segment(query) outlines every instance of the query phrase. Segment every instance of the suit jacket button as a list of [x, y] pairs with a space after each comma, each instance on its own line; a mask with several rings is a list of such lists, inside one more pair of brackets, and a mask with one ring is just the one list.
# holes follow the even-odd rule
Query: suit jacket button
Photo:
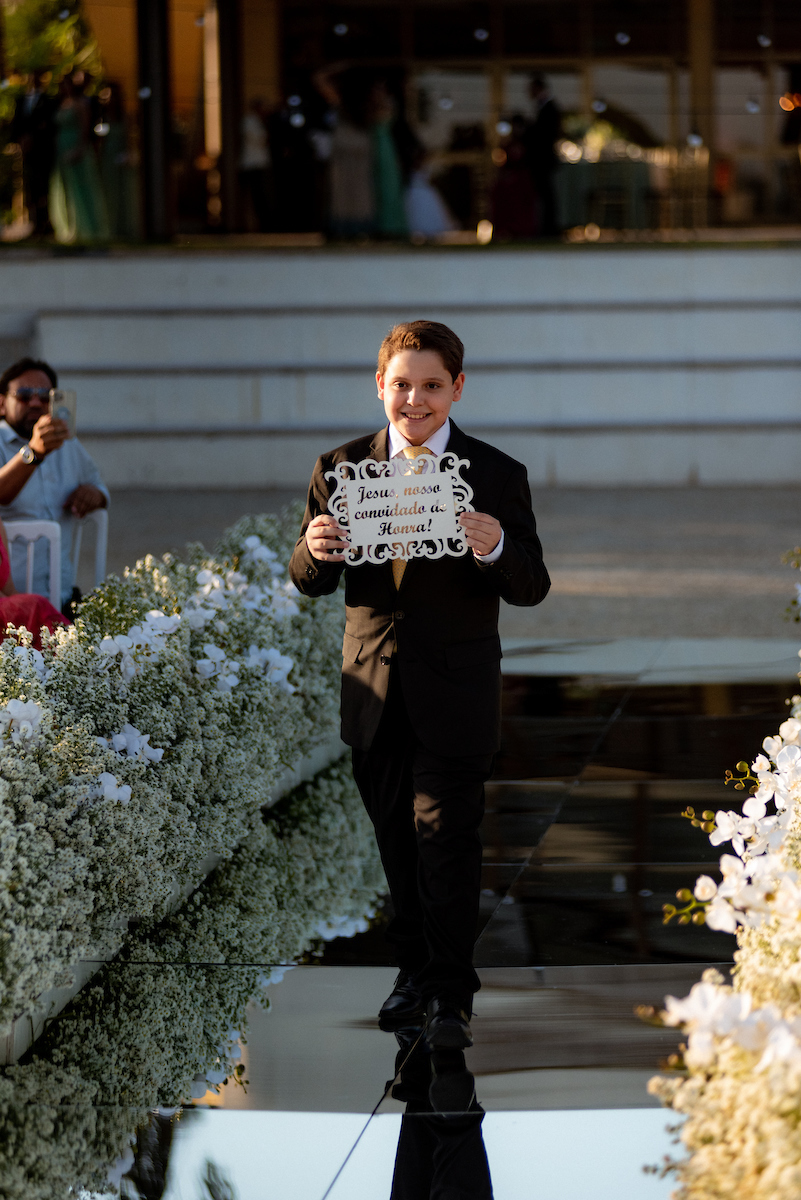
[[401, 610], [393, 612], [393, 618], [396, 620], [402, 620], [405, 616], [405, 612]]
[[383, 666], [389, 666], [391, 663], [391, 656], [381, 655], [380, 658], [380, 664]]

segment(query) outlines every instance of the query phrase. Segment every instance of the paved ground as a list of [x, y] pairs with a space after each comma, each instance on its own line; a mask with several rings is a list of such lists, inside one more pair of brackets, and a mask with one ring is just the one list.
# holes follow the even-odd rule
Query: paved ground
[[[656, 489], [536, 489], [533, 501], [554, 587], [544, 605], [534, 610], [503, 608], [502, 633], [508, 637], [793, 637], [801, 628], [784, 621], [784, 611], [793, 595], [798, 573], [780, 563], [782, 553], [801, 543], [801, 488]], [[182, 547], [189, 539], [212, 546], [220, 532], [245, 512], [277, 511], [300, 492], [247, 490], [217, 492], [119, 491], [114, 494], [110, 525], [109, 569], [117, 572], [148, 552], [157, 554]]]

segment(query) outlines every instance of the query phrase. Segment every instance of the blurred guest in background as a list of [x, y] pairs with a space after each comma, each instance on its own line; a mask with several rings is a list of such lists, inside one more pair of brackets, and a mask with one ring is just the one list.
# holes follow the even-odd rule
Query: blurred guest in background
[[412, 169], [405, 195], [405, 206], [408, 229], [413, 240], [435, 239], [457, 228], [457, 223], [450, 212], [440, 192], [430, 181], [430, 168], [426, 165], [424, 152], [420, 151], [417, 160]]
[[561, 113], [543, 77], [534, 74], [530, 80], [529, 91], [536, 108], [534, 119], [528, 123], [525, 134], [526, 161], [539, 198], [540, 232], [543, 237], [557, 236], [560, 232], [557, 216], [554, 177], [559, 165], [556, 144], [561, 136]]
[[50, 179], [55, 159], [55, 98], [47, 94], [42, 84], [42, 71], [36, 71], [30, 76], [26, 93], [17, 100], [11, 131], [12, 139], [20, 145], [23, 158], [23, 182], [28, 218], [33, 226], [33, 232], [38, 235], [53, 233], [48, 211]]
[[314, 145], [309, 136], [310, 129], [302, 98], [299, 94], [289, 94], [284, 103], [269, 115], [268, 122], [268, 136], [275, 196], [275, 224], [280, 230], [301, 231], [319, 228], [319, 206], [318, 165]]
[[380, 79], [373, 86], [370, 97], [373, 171], [376, 214], [375, 224], [377, 234], [386, 237], [404, 237], [408, 235], [404, 196], [405, 189], [402, 165], [394, 133], [397, 111], [396, 104], [388, 89], [385, 81]]
[[491, 217], [494, 229], [494, 236], [500, 239], [530, 239], [535, 237], [539, 230], [539, 197], [528, 161], [527, 124], [521, 114], [516, 114], [508, 121], [511, 131], [502, 149], [505, 159], [500, 165], [491, 193]]
[[112, 237], [133, 238], [137, 236], [138, 226], [137, 182], [131, 159], [128, 124], [126, 120], [121, 86], [113, 81], [100, 90], [99, 119], [94, 131], [100, 139], [99, 159], [102, 184], [108, 220], [109, 231]]
[[328, 224], [332, 236], [345, 238], [368, 236], [374, 231], [376, 223], [376, 202], [373, 172], [373, 153], [370, 124], [370, 83], [363, 73], [355, 69], [342, 70], [335, 66], [315, 74], [315, 85], [334, 113], [329, 161]]
[[267, 106], [265, 100], [257, 97], [250, 100], [241, 124], [241, 143], [240, 168], [243, 192], [249, 198], [259, 231], [266, 231], [270, 226], [269, 174], [271, 163], [267, 125]]
[[[72, 520], [109, 505], [109, 493], [92, 459], [76, 438], [67, 438], [68, 426], [49, 414], [49, 390], [57, 385], [56, 372], [45, 362], [26, 357], [12, 364], [0, 377], [0, 487], [0, 515], [5, 519], [40, 519], [60, 522], [62, 529], [61, 554], [61, 599], [64, 607], [81, 597], [74, 595], [75, 581], [70, 557]], [[41, 541], [35, 545], [33, 591], [44, 596], [49, 595], [49, 563], [45, 544]], [[27, 551], [21, 543], [11, 547], [11, 572], [17, 580], [25, 577]]]
[[97, 240], [108, 237], [108, 224], [97, 161], [92, 142], [92, 107], [84, 92], [85, 78], [82, 71], [62, 78], [59, 90], [60, 102], [55, 116], [56, 132], [56, 166], [51, 187], [51, 219], [59, 240], [64, 242]]
[[42, 649], [41, 631], [43, 627], [52, 632], [61, 625], [66, 625], [70, 623], [45, 597], [37, 594], [17, 593], [11, 573], [8, 539], [5, 528], [0, 521], [0, 637], [4, 637], [7, 624], [28, 629], [33, 635], [32, 644], [35, 649]]

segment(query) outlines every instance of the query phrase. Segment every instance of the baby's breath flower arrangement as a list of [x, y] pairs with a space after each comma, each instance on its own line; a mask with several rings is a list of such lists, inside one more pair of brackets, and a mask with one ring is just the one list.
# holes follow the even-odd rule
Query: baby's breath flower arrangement
[[264, 815], [258, 814], [245, 841], [176, 912], [160, 924], [148, 920], [128, 939], [120, 957], [103, 968], [34, 1046], [32, 1061], [0, 1071], [0, 1193], [8, 1200], [64, 1200], [85, 1190], [105, 1191], [111, 1165], [128, 1154], [136, 1130], [154, 1107], [171, 1108], [244, 1081], [240, 1045], [246, 1030], [245, 1008], [252, 999], [269, 1008], [268, 988], [280, 981], [287, 967], [329, 935], [365, 929], [383, 880], [372, 830], [344, 759], [298, 789]]
[[25, 630], [0, 643], [0, 1036], [13, 1020], [28, 1013], [43, 990], [68, 982], [70, 964], [82, 959], [108, 957], [122, 945], [129, 920], [162, 919], [181, 892], [199, 882], [210, 854], [229, 860], [285, 770], [337, 729], [342, 609], [339, 595], [309, 602], [287, 581], [285, 568], [299, 521], [295, 512], [281, 520], [268, 516], [244, 518], [225, 535], [212, 556], [198, 546], [188, 547], [186, 559], [147, 557], [119, 579], [111, 577], [85, 601], [75, 626], [45, 638], [43, 652], [32, 649]]
[[672, 1076], [652, 1078], [648, 1089], [684, 1118], [678, 1134], [689, 1154], [678, 1161], [666, 1160], [661, 1172], [675, 1172], [680, 1186], [672, 1193], [676, 1200], [721, 1200], [747, 1196], [751, 1200], [796, 1200], [801, 1193], [801, 845], [801, 694], [790, 700], [790, 714], [753, 763], [741, 762], [728, 778], [740, 792], [750, 789], [741, 811], [686, 813], [715, 846], [729, 844], [733, 850], [720, 858], [721, 883], [701, 875], [692, 891], [678, 893], [682, 908], [666, 906], [666, 921], [674, 916], [736, 934], [738, 944], [731, 984], [716, 970], [707, 970], [685, 999], [667, 997], [665, 1010], [657, 1014], [643, 1010], [642, 1015], [682, 1029], [686, 1036]]

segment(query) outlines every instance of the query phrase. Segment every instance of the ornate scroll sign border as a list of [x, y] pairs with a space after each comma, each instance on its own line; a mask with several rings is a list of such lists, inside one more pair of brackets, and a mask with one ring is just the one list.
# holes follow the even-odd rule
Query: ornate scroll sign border
[[390, 484], [396, 479], [409, 477], [421, 480], [446, 477], [452, 489], [454, 502], [453, 523], [456, 531], [453, 536], [425, 538], [419, 536], [404, 540], [384, 541], [369, 545], [352, 544], [342, 556], [346, 565], [357, 566], [369, 562], [377, 564], [393, 559], [438, 558], [448, 555], [458, 557], [467, 553], [468, 545], [455, 519], [460, 512], [472, 511], [473, 490], [459, 473], [471, 464], [452, 453], [447, 452], [440, 456], [422, 455], [415, 460], [398, 458], [387, 461], [363, 460], [359, 463], [343, 462], [325, 476], [336, 484], [328, 503], [329, 510], [339, 524], [353, 535], [347, 499], [346, 484], [354, 480], [369, 483]]

